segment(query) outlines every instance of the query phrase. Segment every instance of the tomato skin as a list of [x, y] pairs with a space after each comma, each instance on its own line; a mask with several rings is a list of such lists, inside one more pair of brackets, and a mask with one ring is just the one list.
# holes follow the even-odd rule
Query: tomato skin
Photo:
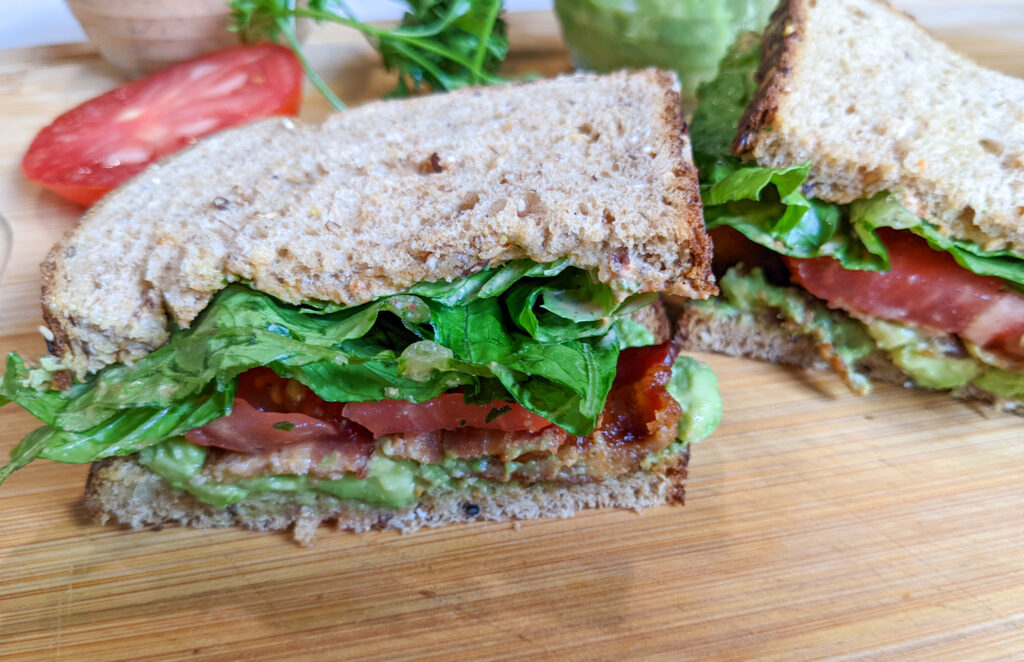
[[838, 261], [827, 258], [801, 259], [785, 258], [795, 282], [830, 305], [857, 314], [910, 324], [933, 330], [955, 334], [984, 348], [1011, 357], [1024, 358], [1024, 296], [1010, 289], [1002, 279], [975, 274], [957, 264], [951, 254], [931, 249], [925, 240], [907, 231], [881, 229], [878, 233], [889, 252], [891, 267], [888, 272], [843, 270]]
[[289, 49], [275, 44], [263, 43], [230, 48], [191, 60], [115, 88], [64, 113], [37, 134], [21, 162], [25, 177], [78, 204], [89, 205], [146, 167], [149, 163], [191, 144], [206, 135], [260, 118], [298, 113], [303, 83], [302, 65]]

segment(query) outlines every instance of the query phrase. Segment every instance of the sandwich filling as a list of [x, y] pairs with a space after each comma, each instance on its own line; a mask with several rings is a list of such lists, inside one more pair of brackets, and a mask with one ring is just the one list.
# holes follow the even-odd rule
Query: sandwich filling
[[686, 445], [711, 433], [721, 414], [715, 377], [706, 366], [677, 353], [630, 316], [657, 300], [654, 294], [638, 293], [621, 300], [606, 285], [564, 260], [554, 263], [513, 262], [453, 281], [423, 284], [354, 308], [316, 301], [293, 306], [240, 284], [227, 285], [189, 329], [177, 329], [167, 344], [132, 364], [111, 365], [62, 391], [53, 385], [63, 366], [51, 356], [33, 370], [12, 354], [0, 384], [0, 404], [13, 400], [46, 423], [16, 446], [0, 480], [36, 457], [77, 463], [130, 454], [167, 481], [208, 503], [225, 506], [263, 492], [317, 493], [378, 505], [407, 506], [425, 491], [519, 483], [580, 483], [673, 465], [686, 453]]
[[1024, 259], [1008, 250], [988, 250], [971, 241], [945, 235], [932, 224], [910, 212], [890, 191], [842, 205], [817, 200], [806, 182], [811, 163], [776, 169], [743, 163], [729, 152], [740, 120], [758, 87], [754, 77], [760, 58], [760, 41], [746, 36], [738, 41], [721, 65], [718, 77], [704, 87], [691, 130], [707, 223], [716, 243], [716, 270], [722, 277], [723, 297], [696, 305], [710, 306], [727, 315], [769, 310], [817, 341], [819, 350], [857, 392], [867, 392], [871, 382], [857, 370], [857, 362], [872, 351], [884, 351], [917, 385], [943, 389], [976, 386], [1000, 398], [1015, 398], [1024, 393]]

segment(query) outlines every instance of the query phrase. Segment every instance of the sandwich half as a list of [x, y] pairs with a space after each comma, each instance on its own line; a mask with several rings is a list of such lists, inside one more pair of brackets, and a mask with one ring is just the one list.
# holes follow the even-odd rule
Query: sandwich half
[[956, 395], [998, 402], [1004, 409], [1021, 412], [1024, 401], [1024, 81], [979, 67], [935, 40], [910, 17], [879, 0], [786, 0], [780, 4], [762, 38], [741, 37], [721, 66], [718, 78], [704, 88], [692, 131], [708, 225], [715, 243], [715, 266], [723, 295], [684, 308], [677, 334], [684, 347], [807, 366], [834, 368], [856, 392], [867, 392], [873, 378], [905, 385], [950, 390]]
[[701, 298], [716, 293], [696, 180], [674, 75], [652, 70], [604, 76], [584, 75], [404, 100], [371, 103], [314, 125], [276, 118], [219, 134], [144, 171], [96, 205], [47, 257], [43, 270], [43, 308], [51, 354], [31, 369], [17, 355], [9, 355], [0, 396], [27, 409], [45, 423], [16, 446], [0, 479], [35, 458], [92, 464], [85, 502], [97, 518], [137, 526], [161, 523], [279, 529], [295, 525], [296, 538], [307, 543], [325, 519], [355, 532], [377, 527], [406, 530], [464, 520], [565, 516], [587, 506], [641, 507], [682, 502], [689, 444], [711, 432], [721, 415], [716, 380], [706, 366], [676, 354], [658, 292]]

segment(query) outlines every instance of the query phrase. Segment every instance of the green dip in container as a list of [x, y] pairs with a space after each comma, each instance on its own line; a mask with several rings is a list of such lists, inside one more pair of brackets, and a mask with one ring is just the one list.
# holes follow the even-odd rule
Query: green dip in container
[[575, 65], [580, 68], [598, 71], [655, 66], [676, 71], [680, 78], [684, 104], [693, 107], [697, 85], [715, 76], [719, 61], [738, 33], [744, 30], [762, 30], [778, 0], [555, 0], [555, 8]]

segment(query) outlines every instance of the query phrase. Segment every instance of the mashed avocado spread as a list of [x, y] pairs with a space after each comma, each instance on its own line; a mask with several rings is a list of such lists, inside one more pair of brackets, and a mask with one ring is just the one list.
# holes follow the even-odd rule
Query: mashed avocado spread
[[555, 7], [567, 43], [578, 66], [598, 71], [611, 71], [626, 67], [657, 66], [678, 72], [685, 98], [692, 99], [699, 83], [714, 77], [718, 62], [739, 31], [762, 29], [777, 0], [556, 0]]

